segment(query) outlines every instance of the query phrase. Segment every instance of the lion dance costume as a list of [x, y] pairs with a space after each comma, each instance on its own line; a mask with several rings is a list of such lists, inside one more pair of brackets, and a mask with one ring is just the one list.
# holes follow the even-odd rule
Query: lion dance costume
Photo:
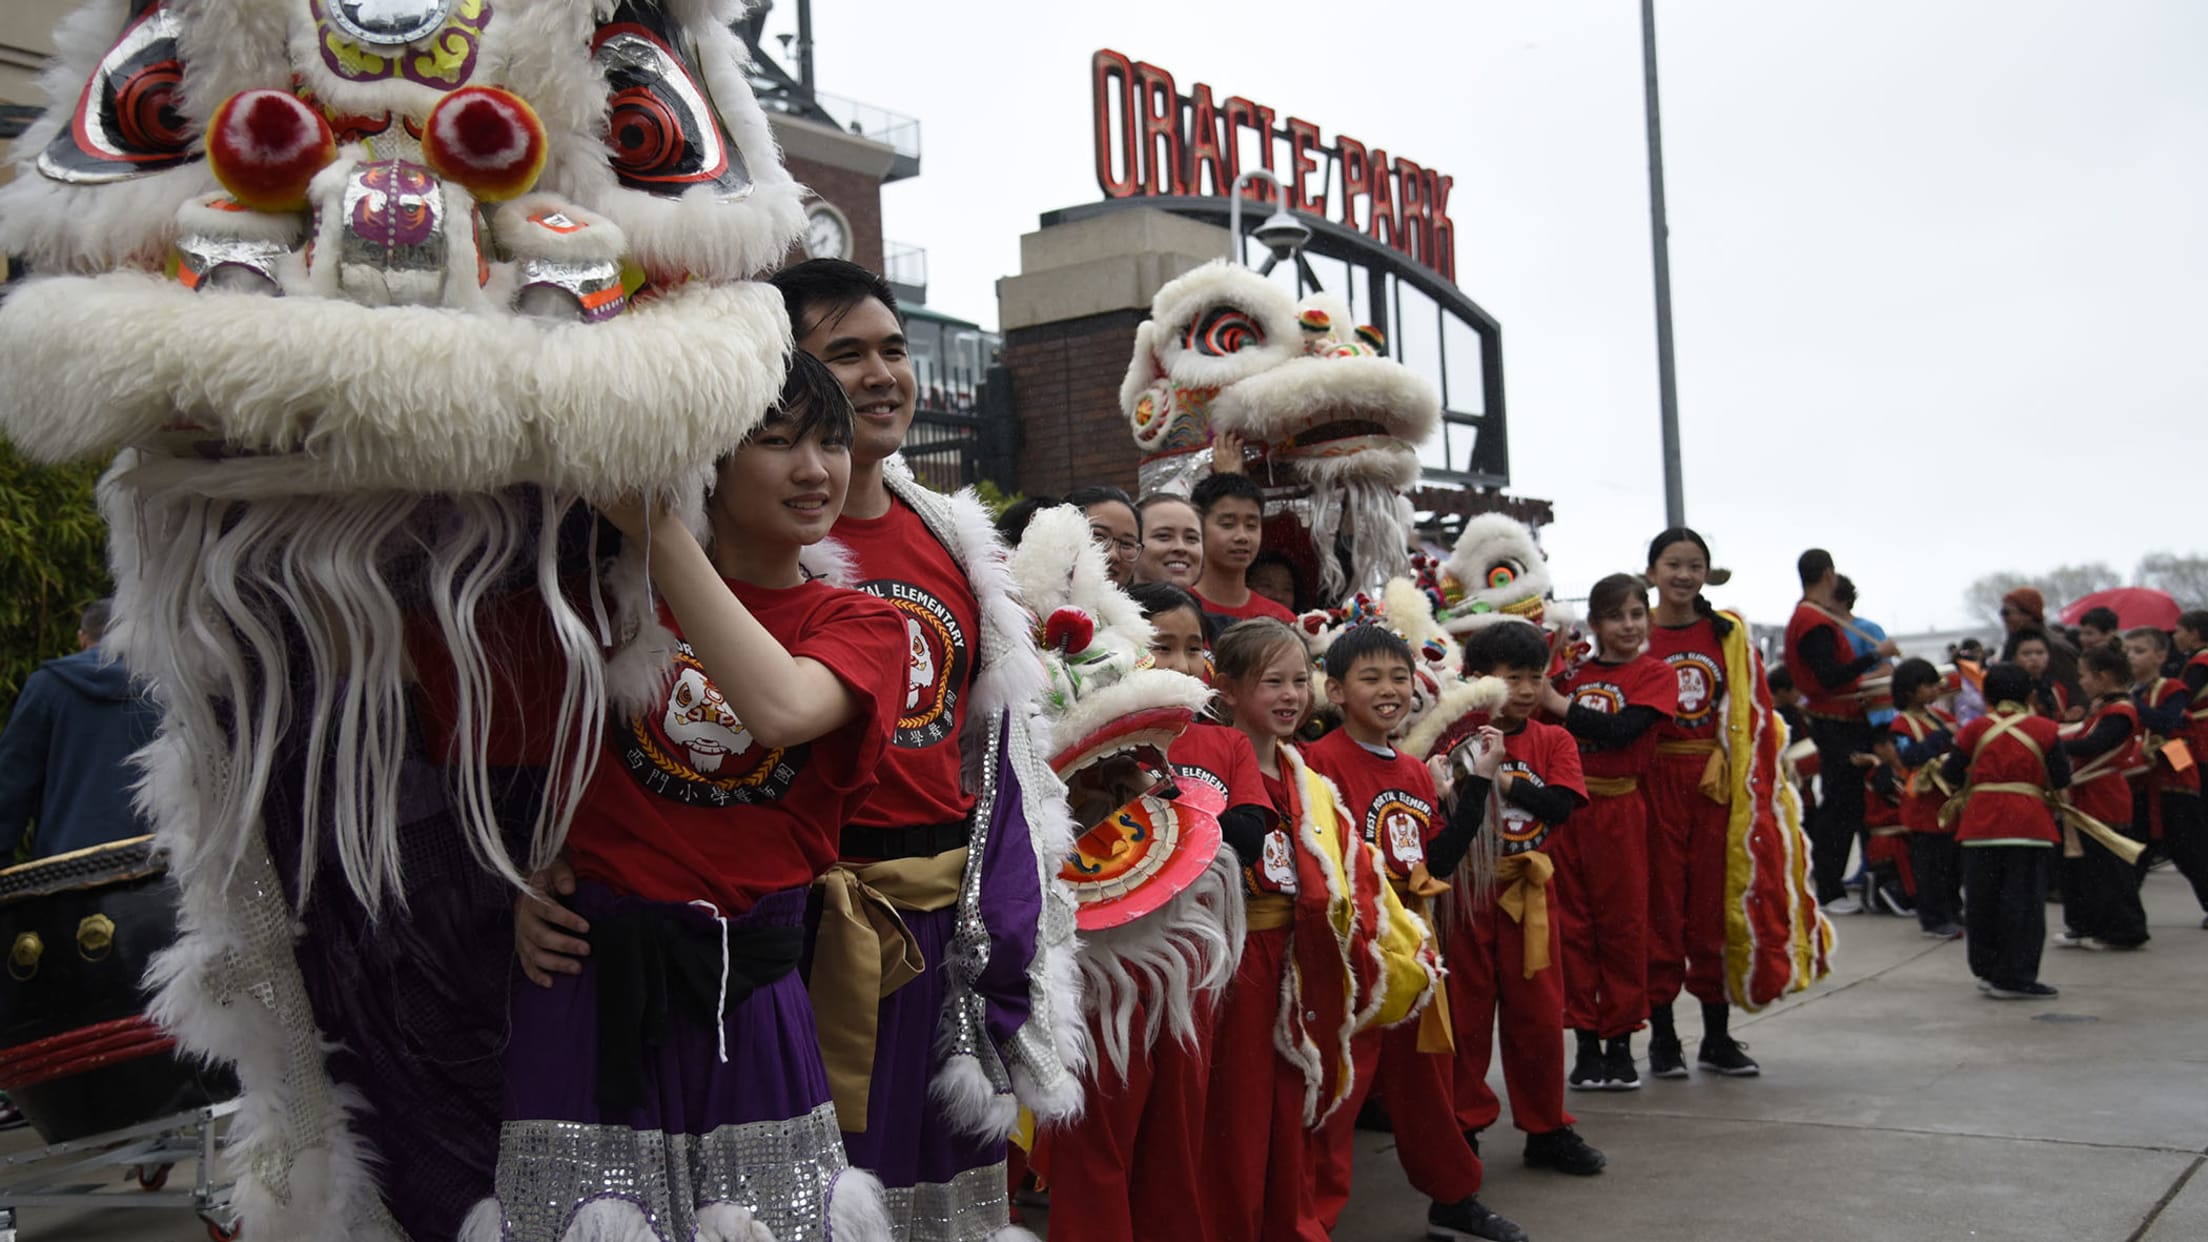
[[[114, 457], [101, 489], [118, 589], [114, 649], [165, 703], [161, 736], [142, 756], [140, 796], [182, 889], [178, 942], [156, 961], [154, 1014], [192, 1054], [234, 1065], [242, 1091], [231, 1147], [239, 1211], [256, 1237], [449, 1238], [491, 1188], [516, 886], [555, 854], [602, 747], [598, 723], [663, 684], [672, 655], [656, 622], [641, 548], [605, 556], [586, 503], [651, 492], [691, 506], [777, 395], [792, 344], [779, 293], [750, 279], [780, 263], [802, 228], [802, 203], [746, 81], [733, 0], [87, 0], [59, 30], [45, 116], [17, 143], [18, 177], [0, 193], [0, 246], [42, 273], [0, 304], [0, 430], [40, 461]], [[1033, 1026], [1053, 1025], [1046, 959], [1070, 992], [1071, 902], [1048, 882], [1058, 851], [1036, 847], [1025, 941], [964, 913], [952, 996], [989, 1088], [1071, 1094], [1052, 1039], [1025, 1028], [1002, 1040], [973, 985], [985, 968], [1031, 990]], [[821, 1238], [844, 1156], [835, 1128], [798, 1117], [773, 1136], [774, 1184], [704, 1187], [636, 1170], [636, 1201], [677, 1205], [663, 1226], [715, 1237]], [[474, 746], [497, 688], [519, 678], [551, 681], [550, 766], [517, 773]], [[458, 753], [429, 762], [410, 703], [409, 625], [427, 628], [455, 669]], [[520, 591], [541, 596], [561, 658], [520, 669], [487, 658], [478, 611]], [[1044, 795], [1057, 792], [1017, 705], [1004, 714], [1003, 757]]]

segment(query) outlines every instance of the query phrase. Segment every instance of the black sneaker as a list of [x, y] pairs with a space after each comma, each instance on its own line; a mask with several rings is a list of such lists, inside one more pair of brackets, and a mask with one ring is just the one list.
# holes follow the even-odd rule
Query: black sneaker
[[1429, 1207], [1426, 1238], [1448, 1242], [1466, 1239], [1477, 1239], [1492, 1242], [1527, 1242], [1528, 1235], [1521, 1226], [1486, 1207], [1475, 1196], [1450, 1204], [1434, 1203]]
[[2049, 999], [2060, 995], [2055, 987], [2037, 981], [2013, 985], [1992, 984], [1985, 989], [1985, 994], [1991, 998], [2004, 1000], [2023, 999]]
[[1729, 1076], [1756, 1076], [1760, 1074], [1759, 1064], [1745, 1053], [1746, 1045], [1729, 1037], [1714, 1039], [1705, 1037], [1699, 1048], [1698, 1064], [1701, 1068]]
[[1570, 1126], [1552, 1131], [1528, 1135], [1524, 1151], [1524, 1164], [1536, 1168], [1553, 1168], [1560, 1172], [1578, 1176], [1599, 1174], [1607, 1163], [1603, 1153], [1587, 1144]]
[[1652, 1037], [1648, 1049], [1649, 1075], [1656, 1078], [1677, 1079], [1689, 1077], [1689, 1071], [1684, 1059], [1682, 1042], [1675, 1038]]
[[1628, 1037], [1619, 1037], [1611, 1040], [1605, 1050], [1604, 1059], [1606, 1066], [1607, 1089], [1615, 1091], [1626, 1091], [1639, 1089], [1642, 1085], [1636, 1069]]
[[1610, 1066], [1598, 1042], [1590, 1038], [1579, 1042], [1574, 1066], [1567, 1078], [1567, 1088], [1577, 1091], [1607, 1090], [1609, 1086]]

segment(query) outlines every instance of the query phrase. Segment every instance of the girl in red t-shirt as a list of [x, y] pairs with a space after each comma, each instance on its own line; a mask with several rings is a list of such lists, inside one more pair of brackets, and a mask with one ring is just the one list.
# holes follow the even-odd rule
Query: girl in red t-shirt
[[[627, 540], [644, 542], [671, 658], [648, 707], [604, 726], [605, 746], [574, 813], [560, 907], [525, 897], [516, 914], [527, 979], [512, 995], [495, 1197], [476, 1205], [461, 1238], [726, 1234], [765, 1228], [777, 1236], [874, 1237], [881, 1189], [871, 1176], [848, 1168], [806, 987], [798, 972], [808, 885], [836, 859], [839, 830], [870, 789], [897, 720], [906, 654], [905, 627], [891, 604], [807, 578], [799, 552], [828, 534], [848, 487], [852, 408], [826, 367], [799, 352], [777, 407], [720, 463], [705, 507], [711, 551], [676, 515], [632, 502], [601, 510]], [[492, 701], [483, 716], [494, 761], [528, 763], [554, 724], [529, 706]], [[417, 647], [430, 732], [454, 733], [451, 661]], [[540, 601], [533, 620], [517, 620], [510, 668], [539, 673], [559, 659]]]
[[1626, 1090], [1640, 1087], [1629, 1040], [1648, 1012], [1648, 819], [1644, 783], [1655, 761], [1656, 727], [1671, 720], [1678, 704], [1678, 678], [1664, 661], [1641, 653], [1648, 633], [1647, 585], [1638, 574], [1613, 574], [1594, 584], [1586, 610], [1596, 643], [1595, 657], [1571, 665], [1554, 686], [1544, 687], [1543, 709], [1575, 738], [1590, 801], [1552, 851], [1565, 971], [1565, 1021], [1575, 1032], [1579, 1050], [1567, 1084], [1575, 1090]]

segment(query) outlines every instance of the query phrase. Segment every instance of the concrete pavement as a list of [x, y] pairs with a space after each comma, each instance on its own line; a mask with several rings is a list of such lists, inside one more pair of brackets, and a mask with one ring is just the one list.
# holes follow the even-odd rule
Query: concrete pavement
[[[2184, 882], [2166, 869], [2149, 876], [2145, 892], [2155, 938], [2145, 951], [2126, 954], [2048, 950], [2043, 978], [2063, 989], [2054, 1002], [1993, 1002], [1977, 994], [1959, 945], [1923, 941], [1912, 919], [1842, 917], [1835, 976], [1810, 992], [1734, 1022], [1766, 1070], [1760, 1079], [1650, 1081], [1638, 1092], [1571, 1095], [1581, 1133], [1611, 1157], [1607, 1172], [1584, 1180], [1523, 1168], [1515, 1131], [1490, 1130], [1487, 1203], [1524, 1224], [1536, 1242], [2196, 1242], [2208, 1239], [2208, 1177], [2199, 1175], [2208, 1134], [2208, 939]], [[1413, 1242], [1423, 1236], [1425, 1202], [1406, 1186], [1387, 1134], [1359, 1134], [1356, 1192], [1334, 1242]], [[206, 1234], [189, 1214], [82, 1208], [24, 1211], [21, 1242], [195, 1242]], [[0, 1137], [0, 1150], [19, 1150], [36, 1142], [21, 1131]], [[1680, 1022], [1691, 1051], [1699, 1019], [1683, 1009]], [[178, 1167], [171, 1186], [189, 1185], [190, 1166]]]

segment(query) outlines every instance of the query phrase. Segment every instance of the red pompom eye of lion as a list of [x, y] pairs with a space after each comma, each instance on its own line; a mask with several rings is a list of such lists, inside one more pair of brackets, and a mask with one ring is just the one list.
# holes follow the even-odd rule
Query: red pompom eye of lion
[[482, 201], [502, 201], [523, 195], [533, 187], [546, 161], [547, 141], [543, 125], [531, 107], [517, 96], [493, 87], [469, 86], [446, 94], [431, 111], [423, 130], [424, 162], [440, 177], [463, 186]]
[[317, 110], [287, 92], [258, 88], [233, 95], [214, 112], [207, 131], [207, 157], [215, 177], [237, 202], [256, 211], [295, 212], [306, 207], [308, 189], [313, 177], [336, 158], [336, 145], [330, 126]]

